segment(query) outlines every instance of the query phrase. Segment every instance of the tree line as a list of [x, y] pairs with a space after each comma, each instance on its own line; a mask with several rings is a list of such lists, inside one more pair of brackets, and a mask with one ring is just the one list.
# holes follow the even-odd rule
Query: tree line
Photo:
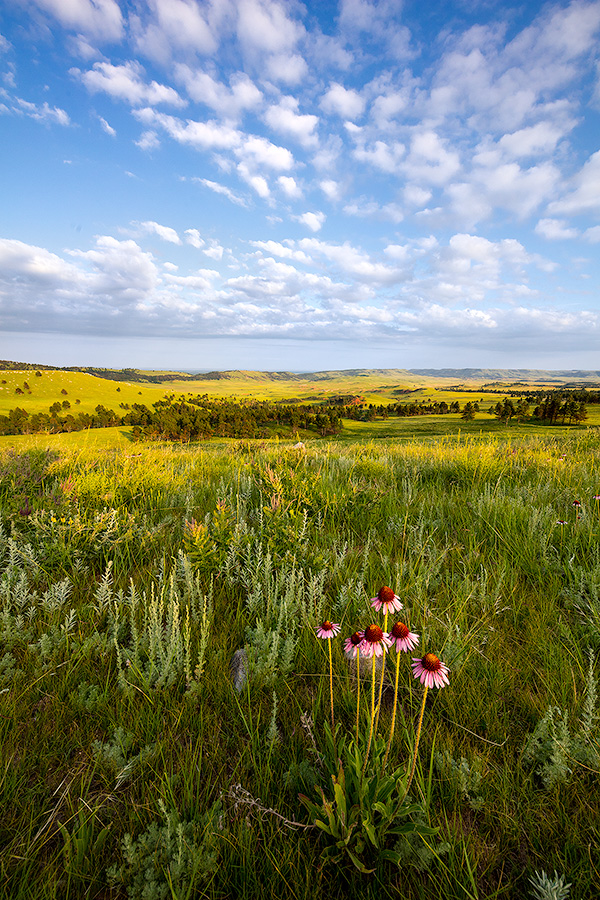
[[315, 404], [287, 405], [268, 401], [217, 399], [210, 399], [206, 395], [186, 399], [170, 396], [154, 403], [151, 407], [139, 403], [121, 404], [122, 414], [98, 404], [93, 413], [71, 412], [60, 402], [53, 403], [48, 412], [30, 413], [19, 406], [0, 418], [0, 434], [19, 434], [72, 432], [92, 428], [132, 426], [135, 440], [193, 441], [207, 439], [214, 436], [227, 437], [268, 437], [273, 429], [288, 428], [293, 432], [299, 429], [317, 432], [323, 436], [337, 433], [342, 426], [340, 410], [331, 405], [321, 406]]

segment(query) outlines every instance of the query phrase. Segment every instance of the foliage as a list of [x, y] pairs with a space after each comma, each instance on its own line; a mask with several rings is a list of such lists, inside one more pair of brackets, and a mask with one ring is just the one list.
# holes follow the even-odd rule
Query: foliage
[[146, 830], [135, 839], [127, 833], [123, 840], [123, 864], [110, 868], [109, 875], [111, 881], [126, 886], [129, 900], [186, 900], [194, 895], [195, 889], [212, 875], [217, 864], [221, 808], [217, 801], [202, 817], [194, 821], [181, 821], [176, 810], [168, 810], [163, 802], [159, 802], [161, 819], [151, 822]]
[[570, 892], [571, 884], [564, 884], [564, 876], [559, 877], [555, 871], [553, 876], [548, 876], [543, 869], [541, 872], [535, 871], [534, 876], [529, 879], [533, 889], [532, 894], [533, 900], [567, 900]]
[[365, 770], [365, 754], [356, 743], [342, 734], [339, 726], [334, 732], [326, 722], [323, 727], [325, 743], [322, 759], [322, 765], [333, 786], [333, 796], [330, 800], [321, 786], [316, 788], [322, 800], [318, 804], [301, 793], [300, 798], [307, 809], [311, 822], [330, 839], [321, 855], [329, 862], [338, 863], [348, 860], [362, 873], [371, 873], [386, 861], [398, 865], [405, 860], [405, 855], [392, 847], [402, 837], [415, 834], [422, 838], [436, 835], [439, 830], [423, 823], [423, 805], [410, 800], [406, 795], [408, 772], [399, 767], [393, 771], [384, 772], [385, 740], [376, 739]]

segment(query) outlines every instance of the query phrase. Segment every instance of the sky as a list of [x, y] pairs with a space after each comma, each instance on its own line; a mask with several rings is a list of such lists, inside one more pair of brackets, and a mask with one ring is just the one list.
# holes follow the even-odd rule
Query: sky
[[308, 371], [357, 368], [505, 367], [600, 370], [600, 0], [549, 3], [484, 0], [285, 0], [0, 0], [0, 358], [49, 364], [196, 370], [237, 369]]

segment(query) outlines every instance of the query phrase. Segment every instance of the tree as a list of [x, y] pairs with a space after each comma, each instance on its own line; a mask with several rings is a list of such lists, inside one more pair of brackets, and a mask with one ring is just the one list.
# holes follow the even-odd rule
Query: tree
[[475, 417], [475, 413], [474, 404], [470, 402], [467, 402], [464, 407], [461, 415], [461, 419], [467, 421], [472, 421]]

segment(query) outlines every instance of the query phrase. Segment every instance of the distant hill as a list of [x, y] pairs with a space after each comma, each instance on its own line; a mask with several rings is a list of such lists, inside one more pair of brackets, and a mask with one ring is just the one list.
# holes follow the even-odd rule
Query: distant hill
[[453, 381], [456, 386], [476, 382], [481, 387], [496, 390], [505, 385], [553, 385], [568, 387], [587, 387], [600, 385], [600, 370], [554, 370], [475, 368], [347, 369], [310, 372], [237, 370], [211, 371], [183, 371], [143, 370], [132, 368], [118, 369], [80, 366], [62, 367], [44, 364], [0, 360], [0, 371], [54, 371], [86, 373], [106, 380], [145, 384], [160, 384], [173, 382], [232, 381], [242, 379], [263, 384], [281, 382], [332, 382], [347, 378], [387, 378], [393, 381], [405, 380], [414, 382], [415, 378], [436, 378]]
[[542, 383], [546, 384], [554, 382], [563, 384], [567, 381], [579, 383], [593, 381], [597, 383], [600, 379], [600, 370], [552, 370], [518, 369], [456, 368], [422, 369], [413, 368], [407, 371], [413, 374], [425, 376], [469, 380], [518, 383], [528, 384], [532, 383]]

